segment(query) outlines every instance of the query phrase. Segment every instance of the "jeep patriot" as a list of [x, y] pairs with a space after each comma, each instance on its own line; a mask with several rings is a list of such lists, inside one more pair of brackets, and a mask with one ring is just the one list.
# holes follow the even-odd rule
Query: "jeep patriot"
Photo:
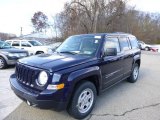
[[58, 111], [62, 110], [67, 109], [68, 113], [75, 118], [80, 119], [84, 118], [91, 113], [92, 110], [96, 101], [96, 97], [107, 89], [123, 80], [127, 80], [132, 83], [136, 82], [138, 78], [140, 65], [141, 61], [141, 54], [136, 37], [130, 34], [122, 33], [101, 33], [97, 34], [85, 34], [72, 36], [66, 39], [57, 49], [54, 53], [50, 54], [42, 54], [21, 59], [17, 62], [15, 72], [10, 78], [11, 87], [17, 96], [26, 102], [28, 105], [35, 106], [42, 108], [53, 108]]

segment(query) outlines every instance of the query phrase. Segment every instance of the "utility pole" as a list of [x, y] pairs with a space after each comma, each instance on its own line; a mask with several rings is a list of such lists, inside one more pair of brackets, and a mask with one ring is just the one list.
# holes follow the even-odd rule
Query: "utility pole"
[[21, 27], [20, 30], [20, 36], [24, 35], [23, 34], [23, 27]]

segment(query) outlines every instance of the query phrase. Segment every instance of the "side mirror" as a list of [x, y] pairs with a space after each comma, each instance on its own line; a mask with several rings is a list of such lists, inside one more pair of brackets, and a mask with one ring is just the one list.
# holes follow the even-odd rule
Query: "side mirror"
[[107, 48], [105, 52], [105, 56], [116, 56], [117, 54], [117, 49], [115, 48]]

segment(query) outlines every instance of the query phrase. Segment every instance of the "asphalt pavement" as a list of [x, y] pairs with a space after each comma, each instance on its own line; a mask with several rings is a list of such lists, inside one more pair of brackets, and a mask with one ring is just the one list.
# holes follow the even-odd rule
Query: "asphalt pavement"
[[[88, 120], [143, 120], [160, 120], [160, 53], [146, 52], [142, 52], [142, 61], [140, 71], [140, 75], [138, 81], [134, 84], [124, 81], [111, 88], [104, 93], [98, 97], [95, 107], [90, 115], [85, 119]], [[51, 110], [45, 110], [28, 106], [28, 105], [17, 98], [11, 90], [9, 84], [8, 80], [10, 75], [14, 72], [14, 68], [12, 67], [4, 70], [0, 70], [0, 82], [1, 80], [0, 89], [0, 119], [9, 120], [75, 120], [68, 115], [66, 111], [58, 112]]]

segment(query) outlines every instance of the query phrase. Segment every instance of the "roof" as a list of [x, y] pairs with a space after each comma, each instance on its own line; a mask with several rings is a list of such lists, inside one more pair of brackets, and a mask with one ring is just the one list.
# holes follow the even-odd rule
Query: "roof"
[[114, 33], [98, 33], [86, 34], [74, 35], [75, 36], [81, 36], [82, 35], [91, 36], [89, 35], [94, 36], [92, 35], [97, 36], [110, 36], [108, 37], [113, 36], [118, 36], [116, 37], [121, 36], [125, 36], [136, 37], [133, 35], [128, 33], [120, 32], [116, 32]]

